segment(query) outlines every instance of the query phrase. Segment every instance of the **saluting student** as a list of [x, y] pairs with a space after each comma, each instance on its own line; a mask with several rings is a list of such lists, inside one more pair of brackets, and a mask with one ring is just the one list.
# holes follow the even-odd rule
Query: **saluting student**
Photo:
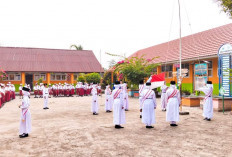
[[170, 87], [169, 88], [166, 92], [167, 109], [166, 116], [166, 121], [170, 122], [170, 126], [179, 126], [175, 123], [178, 121], [179, 121], [179, 113], [180, 97], [180, 93], [178, 89], [176, 89], [176, 85], [175, 81], [171, 81], [170, 83]]

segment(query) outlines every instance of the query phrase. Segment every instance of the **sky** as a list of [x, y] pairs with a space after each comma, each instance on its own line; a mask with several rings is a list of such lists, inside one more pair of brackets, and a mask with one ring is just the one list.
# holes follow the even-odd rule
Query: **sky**
[[[113, 57], [105, 54], [105, 52], [122, 55], [129, 56], [139, 50], [175, 39], [179, 37], [178, 0], [41, 0], [37, 1], [33, 0], [8, 0], [6, 1], [0, 1], [0, 46], [11, 47], [28, 47], [41, 48], [64, 49], [70, 49], [71, 44], [82, 45], [85, 50], [92, 50], [97, 58], [104, 68], [108, 68], [110, 60], [114, 59], [119, 62], [120, 58]], [[182, 36], [185, 36], [227, 24], [232, 23], [232, 20], [225, 14], [214, 0], [180, 0], [181, 9], [182, 32]]]

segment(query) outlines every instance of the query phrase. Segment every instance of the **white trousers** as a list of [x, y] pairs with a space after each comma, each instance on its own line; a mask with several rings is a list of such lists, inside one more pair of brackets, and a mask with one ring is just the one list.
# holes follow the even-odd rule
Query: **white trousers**
[[45, 95], [44, 98], [44, 108], [47, 107], [48, 107], [48, 95]]

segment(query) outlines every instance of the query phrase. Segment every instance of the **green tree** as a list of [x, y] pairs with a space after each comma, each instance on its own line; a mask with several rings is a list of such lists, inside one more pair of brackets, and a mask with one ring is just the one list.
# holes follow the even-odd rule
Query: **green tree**
[[[112, 77], [111, 79], [112, 75], [111, 77], [111, 72], [108, 71], [104, 73], [103, 77], [102, 88], [105, 89], [106, 84], [108, 84], [112, 85], [114, 82], [112, 82]], [[113, 81], [115, 81], [117, 79], [117, 75], [114, 73], [113, 74]]]
[[139, 84], [139, 82], [140, 80], [150, 76], [155, 68], [160, 64], [158, 64], [153, 62], [157, 57], [151, 58], [153, 59], [148, 59], [144, 58], [144, 54], [143, 56], [139, 57], [126, 58], [126, 59], [117, 63], [115, 70], [115, 72], [119, 73], [119, 77], [122, 81], [122, 79], [129, 81], [131, 84], [135, 85]]
[[230, 16], [231, 19], [232, 17], [232, 0], [216, 0], [222, 8], [222, 10]]
[[43, 82], [43, 78], [41, 78], [43, 77], [39, 78], [37, 84], [38, 82], [38, 85]]
[[87, 84], [88, 83], [92, 83], [95, 82], [96, 83], [100, 83], [100, 81], [101, 77], [99, 73], [90, 73], [85, 75], [86, 79]]
[[78, 82], [82, 82], [82, 83], [86, 82], [86, 78], [84, 73], [80, 73], [77, 79]]
[[83, 47], [80, 45], [78, 46], [74, 44], [70, 46], [70, 49], [74, 47], [76, 50], [83, 50]]

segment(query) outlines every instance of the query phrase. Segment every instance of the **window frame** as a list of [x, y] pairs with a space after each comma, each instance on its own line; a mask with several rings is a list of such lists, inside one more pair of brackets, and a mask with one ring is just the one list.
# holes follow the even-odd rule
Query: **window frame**
[[[7, 77], [3, 78], [2, 81], [20, 81], [22, 80], [22, 74], [19, 72], [7, 72]], [[10, 75], [14, 75], [14, 78], [14, 79], [8, 79], [11, 77], [9, 77]], [[17, 80], [15, 78], [18, 78], [15, 76], [19, 75], [21, 77], [19, 78], [21, 79]]]
[[[51, 81], [67, 81], [67, 73], [54, 73], [50, 74], [51, 76], [50, 75]], [[61, 79], [63, 78], [64, 75], [65, 77], [65, 79]], [[60, 79], [57, 79], [57, 77], [60, 77]], [[51, 78], [54, 76], [55, 79]]]
[[[34, 73], [33, 76], [34, 74], [33, 78], [34, 76], [34, 81], [38, 81], [40, 78], [43, 78], [42, 76], [44, 75], [46, 77], [44, 77], [43, 81], [47, 81], [47, 74], [45, 73]], [[39, 77], [38, 79], [36, 79], [36, 75], [40, 76]]]
[[[213, 77], [213, 60], [210, 60], [206, 62], [211, 62], [211, 68], [209, 68], [209, 63], [207, 63], [208, 73], [208, 77]], [[211, 75], [209, 75], [209, 70], [211, 70]]]
[[[165, 79], [166, 78], [172, 78], [173, 76], [173, 64], [167, 64], [169, 65], [162, 65], [161, 68], [161, 72], [165, 72]], [[171, 76], [170, 77], [170, 72], [171, 72]], [[164, 67], [166, 66], [166, 68]], [[171, 71], [170, 70], [171, 67]], [[166, 70], [167, 71], [165, 71], [165, 70]]]

